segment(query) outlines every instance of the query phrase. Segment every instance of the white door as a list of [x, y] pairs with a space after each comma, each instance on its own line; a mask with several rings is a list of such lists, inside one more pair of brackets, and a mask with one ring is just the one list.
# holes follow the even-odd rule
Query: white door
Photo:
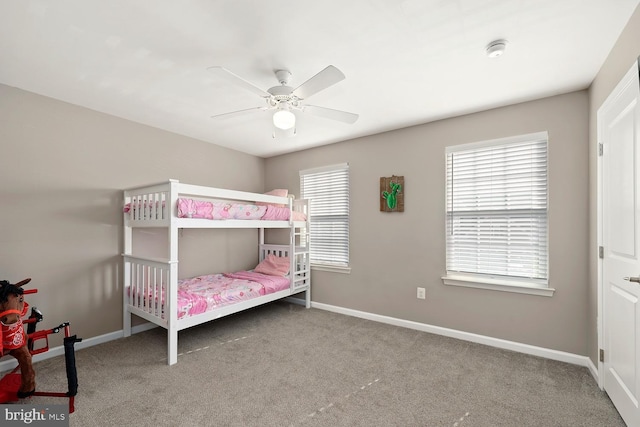
[[634, 65], [598, 111], [598, 127], [599, 139], [603, 149], [600, 163], [601, 173], [601, 241], [603, 246], [601, 307], [602, 313], [602, 347], [604, 351], [602, 368], [604, 388], [628, 426], [640, 426], [640, 187], [640, 86], [638, 80], [638, 64]]

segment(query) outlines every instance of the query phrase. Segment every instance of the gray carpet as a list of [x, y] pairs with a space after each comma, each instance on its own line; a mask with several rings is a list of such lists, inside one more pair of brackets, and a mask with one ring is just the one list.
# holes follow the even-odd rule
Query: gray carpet
[[[123, 339], [77, 351], [79, 386], [75, 413], [70, 416], [71, 426], [445, 426], [461, 427], [482, 426], [625, 426], [605, 393], [601, 392], [586, 368], [388, 325], [282, 302], [277, 302], [180, 332], [178, 365], [166, 366], [166, 331], [158, 328]], [[36, 364], [38, 389], [58, 391], [67, 390], [63, 358], [57, 357]], [[65, 399], [35, 397], [23, 403], [66, 403]]]

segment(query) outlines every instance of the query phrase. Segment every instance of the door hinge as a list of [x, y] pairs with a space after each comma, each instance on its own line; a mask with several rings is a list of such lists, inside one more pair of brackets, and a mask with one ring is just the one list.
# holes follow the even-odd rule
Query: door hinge
[[598, 251], [598, 255], [600, 259], [603, 259], [604, 257], [604, 248], [603, 246], [599, 246]]
[[598, 146], [598, 154], [599, 156], [603, 156], [603, 143], [599, 143]]
[[605, 350], [601, 349], [599, 351], [599, 358], [600, 362], [604, 362], [604, 351]]

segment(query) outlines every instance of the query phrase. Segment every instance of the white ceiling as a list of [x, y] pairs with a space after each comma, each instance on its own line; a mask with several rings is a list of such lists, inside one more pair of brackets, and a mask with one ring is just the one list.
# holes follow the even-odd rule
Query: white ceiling
[[[491, 108], [577, 90], [589, 86], [640, 0], [199, 0], [56, 0], [0, 0], [0, 83], [262, 157], [276, 155]], [[265, 90], [278, 84], [273, 70], [288, 69], [292, 74], [290, 86], [296, 87], [330, 64], [342, 70], [346, 79], [312, 96], [308, 103], [360, 114], [359, 120], [352, 125], [299, 113], [296, 137], [273, 139], [270, 112], [259, 111], [232, 117], [212, 119], [212, 115], [264, 105], [264, 101], [254, 93], [214, 76], [207, 68], [220, 65]], [[510, 41], [505, 55], [491, 60], [485, 54], [486, 44], [501, 37]]]

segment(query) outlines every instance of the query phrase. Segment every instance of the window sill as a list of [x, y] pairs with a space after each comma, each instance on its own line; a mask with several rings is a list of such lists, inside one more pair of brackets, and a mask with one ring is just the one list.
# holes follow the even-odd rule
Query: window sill
[[311, 270], [323, 271], [339, 273], [346, 274], [350, 274], [351, 270], [351, 268], [349, 267], [328, 265], [324, 264], [311, 264]]
[[452, 275], [441, 277], [445, 285], [466, 287], [491, 290], [534, 295], [541, 296], [552, 297], [556, 289], [540, 285], [526, 284], [520, 282], [497, 279], [490, 279]]

